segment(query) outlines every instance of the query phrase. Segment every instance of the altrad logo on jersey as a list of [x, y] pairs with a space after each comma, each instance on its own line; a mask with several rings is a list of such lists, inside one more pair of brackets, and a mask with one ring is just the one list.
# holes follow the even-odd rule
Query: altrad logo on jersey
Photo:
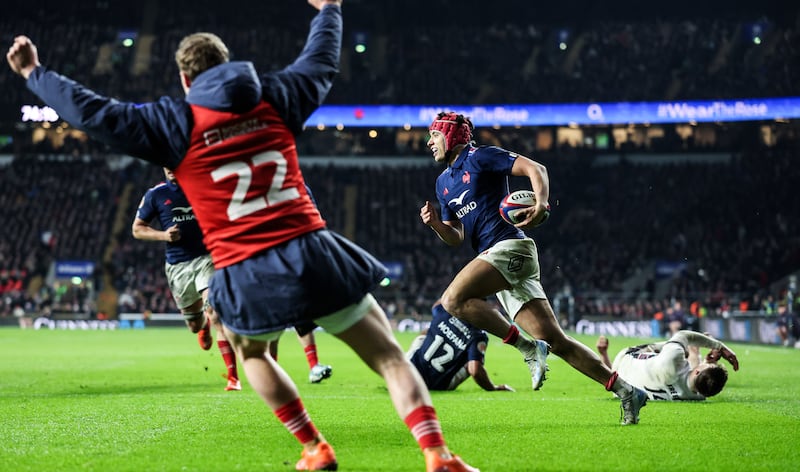
[[460, 219], [462, 218], [477, 207], [477, 203], [473, 201], [471, 201], [464, 206], [456, 212], [457, 217]]
[[459, 206], [464, 205], [463, 207], [456, 211], [456, 216], [460, 219], [471, 211], [475, 209], [477, 206], [476, 202], [472, 201], [465, 204], [463, 202], [465, 198], [470, 191], [470, 189], [465, 189], [459, 196], [449, 200], [449, 204], [455, 206]]
[[465, 197], [470, 190], [471, 189], [466, 189], [457, 197], [450, 200], [449, 203], [452, 204], [459, 205], [463, 205], [463, 201]]
[[174, 215], [172, 219], [172, 221], [177, 223], [195, 220], [195, 216], [192, 214], [187, 214], [183, 215]]
[[192, 207], [191, 206], [187, 207], [176, 207], [171, 209], [173, 214], [172, 221], [176, 223], [195, 220], [195, 215], [193, 214]]

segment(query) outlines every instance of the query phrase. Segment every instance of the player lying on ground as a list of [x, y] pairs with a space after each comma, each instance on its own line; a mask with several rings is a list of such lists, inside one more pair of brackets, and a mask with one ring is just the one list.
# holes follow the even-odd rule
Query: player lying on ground
[[[739, 367], [738, 358], [725, 344], [702, 333], [686, 330], [680, 330], [667, 341], [630, 347], [622, 350], [615, 358], [613, 363], [609, 361], [608, 350], [609, 342], [605, 336], [599, 336], [596, 347], [605, 363], [631, 384], [644, 390], [650, 399], [659, 400], [703, 400], [719, 393], [726, 384], [728, 376], [727, 370], [717, 363], [720, 357], [725, 358], [737, 372]], [[700, 359], [699, 348], [707, 348], [711, 349], [704, 359]]]
[[420, 373], [428, 388], [432, 390], [453, 390], [471, 376], [480, 387], [488, 391], [515, 391], [512, 387], [505, 384], [497, 385], [493, 383], [484, 367], [484, 361], [488, 338], [485, 332], [464, 321], [451, 316], [443, 307], [438, 300], [432, 308], [433, 318], [430, 326], [426, 333], [415, 338], [407, 353], [407, 357]]

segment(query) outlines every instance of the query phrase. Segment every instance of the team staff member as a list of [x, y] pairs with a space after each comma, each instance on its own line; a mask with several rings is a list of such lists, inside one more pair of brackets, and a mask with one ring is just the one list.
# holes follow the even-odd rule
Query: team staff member
[[[185, 99], [164, 97], [153, 103], [126, 103], [100, 95], [40, 65], [37, 50], [29, 38], [18, 35], [6, 56], [12, 70], [27, 79], [27, 86], [66, 121], [121, 151], [173, 170], [196, 215], [216, 269], [209, 285], [209, 300], [223, 322], [226, 336], [235, 348], [251, 385], [303, 446], [298, 470], [336, 470], [336, 455], [311, 420], [290, 377], [267, 353], [267, 343], [288, 327], [312, 320], [347, 343], [370, 367], [384, 378], [395, 408], [424, 452], [428, 470], [474, 470], [449, 452], [427, 389], [394, 337], [383, 311], [370, 293], [384, 277], [387, 270], [367, 252], [329, 230], [306, 191], [299, 166], [295, 138], [312, 112], [324, 101], [338, 70], [342, 36], [341, 0], [307, 0], [320, 11], [312, 22], [309, 37], [297, 60], [282, 70], [258, 76], [251, 62], [230, 62], [227, 46], [213, 33], [194, 33], [182, 39], [176, 53], [180, 80], [186, 93]], [[260, 431], [245, 431], [248, 440]]]

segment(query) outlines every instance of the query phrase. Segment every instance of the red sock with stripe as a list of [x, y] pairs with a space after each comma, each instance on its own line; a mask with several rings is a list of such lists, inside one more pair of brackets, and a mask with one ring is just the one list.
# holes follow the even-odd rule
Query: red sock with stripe
[[608, 391], [612, 391], [614, 384], [616, 381], [618, 377], [618, 373], [615, 371], [606, 383], [604, 388]]
[[621, 397], [633, 390], [632, 386], [618, 376], [618, 374], [615, 370], [610, 378], [606, 383], [605, 387], [607, 391], [612, 391]]
[[234, 378], [238, 379], [238, 375], [236, 357], [230, 344], [227, 340], [218, 338], [217, 344], [226, 366], [229, 378]]
[[312, 368], [319, 363], [317, 353], [316, 344], [311, 344], [303, 348], [310, 368]]
[[300, 443], [304, 444], [315, 439], [320, 434], [311, 420], [301, 400], [298, 398], [286, 404], [274, 411], [275, 415], [298, 440]]
[[404, 420], [415, 439], [423, 450], [427, 448], [440, 447], [445, 445], [441, 427], [434, 408], [431, 406], [421, 406], [411, 412]]
[[518, 329], [515, 325], [511, 325], [511, 326], [506, 336], [502, 341], [507, 344], [514, 346], [519, 338], [520, 334]]

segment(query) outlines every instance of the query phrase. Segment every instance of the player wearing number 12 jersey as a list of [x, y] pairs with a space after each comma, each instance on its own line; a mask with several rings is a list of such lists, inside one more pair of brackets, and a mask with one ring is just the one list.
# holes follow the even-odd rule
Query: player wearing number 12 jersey
[[454, 390], [471, 375], [480, 387], [488, 391], [504, 390], [515, 391], [506, 384], [494, 385], [484, 367], [484, 362], [488, 336], [484, 331], [452, 316], [437, 302], [433, 307], [433, 317], [427, 333], [416, 338], [409, 349], [407, 356], [420, 373], [430, 390]]
[[[338, 70], [342, 36], [341, 0], [307, 0], [321, 12], [313, 19], [307, 42], [297, 59], [283, 70], [258, 76], [251, 62], [230, 62], [227, 46], [212, 33], [195, 33], [182, 39], [175, 55], [186, 99], [161, 98], [156, 102], [141, 104], [126, 103], [102, 96], [40, 65], [35, 45], [25, 36], [16, 37], [6, 57], [12, 70], [26, 78], [28, 87], [65, 120], [121, 151], [172, 170], [193, 208], [216, 269], [209, 285], [209, 300], [223, 322], [225, 334], [238, 353], [249, 382], [303, 447], [297, 470], [337, 470], [335, 453], [311, 420], [300, 399], [295, 383], [267, 353], [267, 345], [287, 327], [312, 321], [346, 342], [369, 366], [384, 378], [396, 409], [423, 450], [428, 470], [474, 470], [448, 451], [428, 390], [402, 351], [380, 306], [370, 294], [387, 272], [369, 253], [329, 230], [306, 191], [299, 166], [295, 140], [309, 116], [324, 101]], [[249, 440], [255, 431], [242, 432]]]

